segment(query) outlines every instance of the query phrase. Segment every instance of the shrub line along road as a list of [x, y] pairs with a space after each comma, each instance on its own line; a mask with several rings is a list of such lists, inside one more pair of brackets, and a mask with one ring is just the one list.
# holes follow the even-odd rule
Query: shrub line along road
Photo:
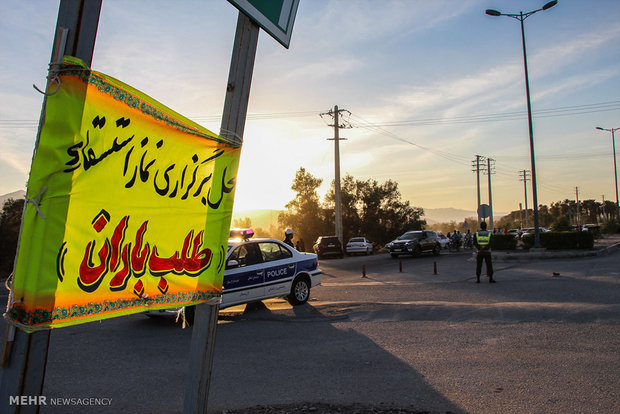
[[[620, 252], [597, 257], [495, 262], [497, 284], [474, 283], [474, 262], [471, 252], [402, 258], [403, 273], [399, 272], [398, 261], [383, 254], [320, 261], [324, 273], [322, 286], [312, 289], [310, 302], [296, 308], [281, 300], [270, 300], [261, 305], [225, 309], [220, 312], [209, 406], [211, 412], [345, 412], [371, 412], [369, 407], [386, 412], [398, 408], [401, 412], [510, 413], [619, 413], [620, 390]], [[182, 411], [191, 329], [183, 329], [172, 317], [152, 318], [137, 315], [57, 329], [52, 332], [44, 392], [45, 397], [112, 398], [110, 407], [42, 406], [41, 413], [121, 412], [126, 413], [176, 413]], [[366, 267], [366, 278], [362, 278], [362, 264]]]

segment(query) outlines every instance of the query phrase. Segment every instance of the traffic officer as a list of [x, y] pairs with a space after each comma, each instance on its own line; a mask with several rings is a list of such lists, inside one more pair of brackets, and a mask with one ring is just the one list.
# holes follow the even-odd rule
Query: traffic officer
[[489, 278], [489, 283], [496, 283], [493, 278], [492, 255], [491, 257], [490, 242], [492, 236], [490, 232], [486, 230], [487, 226], [486, 222], [480, 222], [480, 231], [476, 232], [474, 236], [474, 245], [477, 249], [476, 272], [477, 279], [475, 283], [480, 283], [480, 277], [483, 259], [486, 263], [487, 275]]
[[285, 232], [285, 239], [282, 241], [285, 243], [294, 248], [296, 248], [295, 247], [292, 241], [293, 236], [295, 233], [291, 230], [293, 229], [288, 228]]

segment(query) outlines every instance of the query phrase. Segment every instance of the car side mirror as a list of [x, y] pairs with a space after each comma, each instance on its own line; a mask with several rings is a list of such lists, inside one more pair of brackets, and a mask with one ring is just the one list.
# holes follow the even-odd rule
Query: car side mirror
[[230, 260], [227, 262], [226, 269], [230, 269], [239, 267], [239, 262], [236, 260]]

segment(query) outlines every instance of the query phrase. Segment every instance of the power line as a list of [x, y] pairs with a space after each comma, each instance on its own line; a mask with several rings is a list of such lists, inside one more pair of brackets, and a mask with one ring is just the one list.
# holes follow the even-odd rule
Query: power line
[[467, 165], [469, 162], [468, 157], [458, 155], [445, 151], [429, 148], [416, 143], [407, 139], [401, 137], [391, 132], [380, 127], [376, 126], [358, 115], [352, 114], [351, 117], [359, 120], [361, 122], [352, 125], [355, 127], [359, 127], [391, 138], [397, 141], [405, 143], [416, 147], [425, 151], [427, 151], [445, 159], [462, 165]]
[[[258, 113], [248, 114], [246, 120], [252, 120], [256, 121], [261, 120], [282, 119], [307, 117], [316, 116], [317, 111], [298, 111], [294, 112], [284, 112]], [[5, 120], [0, 120], [0, 128], [38, 128], [38, 121], [34, 120], [14, 120], [9, 119]], [[196, 116], [188, 116], [188, 118], [195, 122], [215, 122], [221, 120], [221, 115], [198, 115]]]
[[[412, 126], [444, 125], [470, 123], [481, 123], [503, 121], [523, 120], [527, 115], [526, 111], [470, 115], [459, 117], [448, 117], [430, 118], [374, 123], [364, 121], [366, 127]], [[599, 103], [540, 109], [533, 114], [534, 118], [541, 118], [578, 115], [583, 114], [620, 110], [620, 100]], [[247, 120], [264, 120], [309, 117], [315, 116], [318, 111], [276, 112], [256, 113], [247, 115]], [[34, 128], [38, 127], [38, 121], [32, 120], [0, 120], [0, 128]], [[195, 121], [207, 122], [220, 120], [222, 115], [198, 115], [189, 118]]]
[[[418, 126], [441, 125], [459, 124], [468, 123], [479, 123], [503, 121], [522, 120], [528, 116], [526, 111], [473, 115], [458, 117], [447, 117], [418, 119], [377, 123], [368, 123], [368, 126], [382, 127], [395, 126]], [[620, 110], [620, 100], [600, 103], [579, 105], [537, 110], [533, 115], [534, 118], [541, 118], [576, 115], [597, 112], [605, 112], [609, 111]]]

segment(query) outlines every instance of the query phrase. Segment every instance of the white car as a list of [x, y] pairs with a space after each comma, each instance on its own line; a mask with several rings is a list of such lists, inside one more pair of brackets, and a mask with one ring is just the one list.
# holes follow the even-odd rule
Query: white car
[[367, 255], [373, 253], [373, 246], [366, 238], [362, 237], [355, 237], [350, 239], [345, 248], [346, 255], [350, 255], [356, 253], [362, 253]]
[[[300, 305], [306, 303], [310, 296], [310, 290], [321, 283], [322, 272], [318, 265], [317, 254], [300, 252], [280, 241], [272, 239], [250, 239], [253, 235], [252, 230], [231, 230], [231, 237], [242, 236], [234, 240], [229, 240], [223, 283], [221, 308], [279, 297], [285, 297], [293, 305]], [[189, 321], [193, 321], [194, 306], [186, 308], [186, 316]], [[146, 312], [148, 316], [156, 316], [167, 312], [166, 310]]]
[[447, 236], [440, 232], [438, 232], [437, 235], [439, 239], [440, 244], [442, 249], [447, 249], [449, 246], [450, 240]]

